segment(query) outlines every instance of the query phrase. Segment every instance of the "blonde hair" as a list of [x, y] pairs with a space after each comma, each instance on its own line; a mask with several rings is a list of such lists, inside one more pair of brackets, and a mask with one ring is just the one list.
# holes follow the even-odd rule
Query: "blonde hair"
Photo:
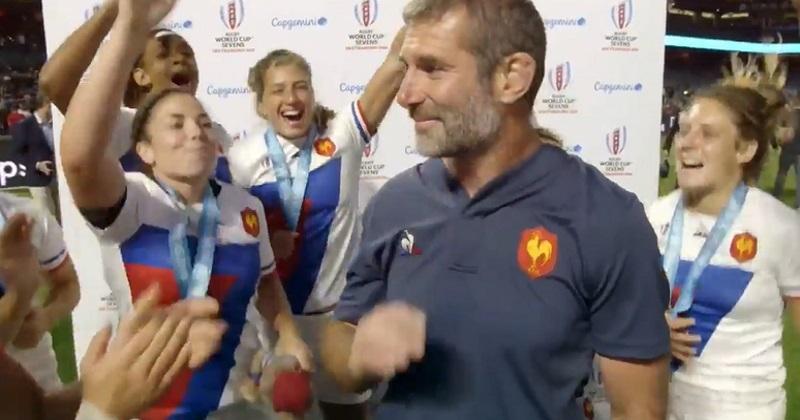
[[785, 126], [788, 120], [785, 116], [788, 100], [784, 92], [788, 75], [788, 65], [780, 59], [779, 54], [748, 55], [746, 63], [738, 57], [738, 53], [732, 53], [730, 58], [731, 62], [730, 70], [723, 68], [723, 78], [720, 83], [727, 86], [733, 86], [747, 88], [757, 91], [766, 100], [767, 126], [767, 133], [770, 143], [775, 144], [780, 129]]
[[738, 53], [731, 53], [730, 58], [730, 69], [723, 67], [723, 78], [720, 84], [754, 89], [758, 90], [763, 89], [768, 89], [777, 91], [781, 91], [785, 88], [788, 72], [788, 68], [787, 64], [781, 62], [779, 55], [775, 54], [764, 54], [760, 58], [756, 55], [748, 54], [746, 63], [740, 58]]
[[279, 66], [290, 65], [295, 65], [307, 73], [310, 82], [312, 78], [312, 74], [310, 66], [308, 62], [302, 55], [286, 49], [278, 49], [270, 52], [256, 63], [249, 71], [248, 80], [248, 86], [256, 95], [257, 104], [261, 102], [265, 87], [264, 80], [264, 75], [270, 68]]
[[[311, 68], [306, 58], [295, 52], [285, 49], [278, 49], [270, 52], [264, 57], [259, 60], [249, 71], [248, 80], [248, 87], [255, 93], [256, 99], [256, 104], [262, 103], [265, 87], [264, 76], [269, 69], [277, 66], [294, 65], [303, 70], [307, 75], [311, 84], [312, 74]], [[318, 127], [321, 133], [325, 131], [329, 122], [336, 116], [335, 112], [328, 108], [322, 105], [317, 103], [314, 108], [314, 122]]]

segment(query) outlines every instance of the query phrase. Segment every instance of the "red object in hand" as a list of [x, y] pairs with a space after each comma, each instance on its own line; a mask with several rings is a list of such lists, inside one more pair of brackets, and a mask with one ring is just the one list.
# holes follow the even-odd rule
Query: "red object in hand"
[[274, 384], [272, 397], [273, 409], [276, 412], [286, 412], [298, 415], [305, 413], [310, 405], [311, 392], [310, 378], [308, 372], [295, 372], [291, 371], [281, 373], [276, 376]]

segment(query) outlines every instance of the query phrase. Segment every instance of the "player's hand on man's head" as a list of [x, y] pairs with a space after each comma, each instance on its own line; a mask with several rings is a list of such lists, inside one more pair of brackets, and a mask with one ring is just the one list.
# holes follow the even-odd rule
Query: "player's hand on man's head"
[[390, 46], [389, 55], [395, 57], [399, 57], [405, 38], [407, 27], [403, 25], [398, 31], [395, 35], [392, 42]]
[[354, 376], [372, 379], [383, 380], [389, 379], [398, 373], [407, 370], [411, 363], [419, 361], [424, 357], [426, 337], [426, 315], [418, 309], [405, 303], [394, 302], [379, 305], [359, 320], [354, 337], [349, 362], [349, 368]]

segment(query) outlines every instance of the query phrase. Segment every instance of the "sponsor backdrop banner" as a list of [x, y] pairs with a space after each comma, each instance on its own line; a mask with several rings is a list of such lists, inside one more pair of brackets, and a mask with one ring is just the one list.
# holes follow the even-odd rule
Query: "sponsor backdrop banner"
[[[657, 197], [660, 110], [666, 8], [663, 1], [633, 0], [536, 0], [537, 5], [544, 18], [548, 34], [546, 77], [535, 106], [537, 123], [553, 129], [565, 139], [567, 150], [597, 167], [610, 178], [635, 194], [646, 204]], [[183, 35], [194, 48], [200, 71], [200, 84], [197, 94], [214, 118], [233, 135], [242, 134], [260, 124], [254, 109], [254, 97], [247, 86], [248, 69], [271, 49], [286, 48], [302, 53], [311, 63], [318, 102], [339, 110], [360, 95], [370, 77], [383, 60], [394, 35], [402, 24], [401, 12], [406, 0], [300, 0], [291, 2], [267, 0], [182, 0], [162, 25]], [[74, 317], [77, 356], [81, 358], [92, 334], [110, 320], [114, 304], [103, 277], [99, 246], [77, 212], [61, 178], [64, 232], [81, 280], [83, 297]], [[415, 151], [412, 126], [405, 111], [395, 104], [363, 156], [361, 202], [362, 206], [387, 179], [423, 160]], [[42, 0], [48, 50], [50, 54], [98, 9], [99, 0]], [[55, 123], [57, 133], [64, 118], [56, 112]]]
[[4, 141], [0, 140], [0, 189], [7, 189], [33, 187], [44, 187], [50, 184], [51, 178], [46, 176], [37, 170], [35, 166], [37, 162], [29, 156], [20, 154], [12, 150], [11, 140]]

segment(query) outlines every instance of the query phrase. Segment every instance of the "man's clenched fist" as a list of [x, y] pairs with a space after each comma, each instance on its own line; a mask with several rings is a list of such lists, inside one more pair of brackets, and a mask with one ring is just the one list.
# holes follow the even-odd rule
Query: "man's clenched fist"
[[360, 320], [356, 329], [348, 365], [353, 376], [379, 380], [386, 380], [392, 378], [395, 374], [407, 370], [411, 363], [421, 360], [425, 353], [426, 330], [426, 315], [418, 309], [403, 303], [389, 303], [378, 306]]

